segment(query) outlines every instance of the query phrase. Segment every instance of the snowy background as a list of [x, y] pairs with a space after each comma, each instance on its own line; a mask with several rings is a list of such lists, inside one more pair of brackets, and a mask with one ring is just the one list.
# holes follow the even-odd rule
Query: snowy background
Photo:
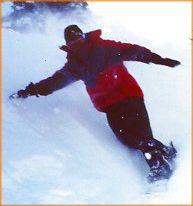
[[[59, 19], [49, 16], [47, 20], [46, 31], [41, 33], [35, 31], [27, 34], [5, 29], [2, 30], [3, 97], [2, 101], [3, 111], [3, 203], [9, 204], [62, 203], [110, 203], [145, 204], [156, 203], [191, 204], [191, 198], [191, 2], [154, 2], [100, 3], [89, 3], [92, 14], [81, 13], [81, 18], [71, 14], [68, 19]], [[109, 127], [104, 114], [96, 111], [90, 101], [82, 82], [78, 82], [47, 97], [31, 97], [25, 100], [16, 100], [12, 102], [8, 99], [9, 95], [26, 86], [31, 82], [36, 82], [51, 75], [57, 69], [61, 68], [65, 61], [66, 54], [57, 48], [64, 43], [63, 36], [63, 28], [74, 23], [78, 24], [85, 32], [99, 28], [103, 30], [102, 38], [119, 40], [142, 45], [163, 56], [176, 59], [182, 62], [180, 66], [173, 68], [152, 64], [148, 65], [134, 62], [125, 62], [129, 72], [137, 79], [144, 91], [146, 104], [148, 109], [154, 136], [167, 144], [172, 140], [178, 151], [177, 168], [169, 183], [166, 192], [144, 195], [147, 188], [146, 179], [148, 168], [142, 156], [136, 151], [127, 148], [117, 141]], [[8, 11], [9, 3], [3, 3], [3, 14]]]

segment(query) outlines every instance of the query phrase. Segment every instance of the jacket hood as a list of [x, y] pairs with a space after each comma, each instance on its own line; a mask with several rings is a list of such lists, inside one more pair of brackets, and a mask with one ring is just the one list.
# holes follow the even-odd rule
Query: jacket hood
[[102, 33], [101, 29], [96, 30], [92, 31], [91, 31], [87, 33], [85, 33], [86, 39], [91, 40], [95, 40], [100, 37]]
[[[86, 40], [88, 40], [93, 41], [97, 39], [101, 36], [102, 32], [101, 29], [97, 29], [99, 30], [96, 30], [85, 33]], [[70, 50], [69, 46], [63, 45], [59, 48], [62, 50], [66, 52], [69, 52]]]

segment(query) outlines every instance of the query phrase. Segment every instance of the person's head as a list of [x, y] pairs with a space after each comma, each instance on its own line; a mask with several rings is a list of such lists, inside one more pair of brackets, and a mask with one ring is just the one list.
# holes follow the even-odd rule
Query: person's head
[[84, 34], [80, 28], [76, 25], [70, 25], [66, 27], [64, 31], [64, 37], [67, 45], [72, 43], [72, 42], [76, 41], [80, 39], [84, 39]]

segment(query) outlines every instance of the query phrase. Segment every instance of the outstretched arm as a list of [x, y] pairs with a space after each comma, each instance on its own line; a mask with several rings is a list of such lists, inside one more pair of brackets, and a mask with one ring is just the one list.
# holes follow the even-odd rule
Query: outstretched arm
[[119, 54], [118, 54], [123, 61], [139, 61], [145, 63], [150, 63], [159, 64], [171, 67], [174, 67], [180, 64], [180, 62], [179, 61], [168, 58], [163, 58], [159, 55], [150, 51], [150, 50], [144, 47], [138, 46], [140, 45], [130, 44], [126, 43], [116, 42], [117, 47], [118, 45], [119, 50]]
[[177, 66], [181, 64], [179, 61], [168, 58], [163, 58], [159, 55], [154, 53], [152, 53], [150, 59], [148, 63], [151, 62], [155, 64], [159, 64], [164, 65], [169, 67], [173, 67]]
[[[25, 89], [21, 90], [20, 90], [16, 93], [16, 97], [19, 98], [25, 98], [29, 96], [34, 96], [32, 95], [39, 97], [37, 96], [41, 95], [45, 96], [50, 94], [57, 90], [61, 89], [70, 84], [78, 80], [69, 70], [70, 66], [72, 66], [68, 63], [66, 63], [64, 67], [61, 69], [55, 72], [52, 76], [40, 81], [39, 83], [33, 84], [35, 83], [30, 83]], [[13, 97], [14, 99], [14, 96], [10, 96], [11, 98]]]

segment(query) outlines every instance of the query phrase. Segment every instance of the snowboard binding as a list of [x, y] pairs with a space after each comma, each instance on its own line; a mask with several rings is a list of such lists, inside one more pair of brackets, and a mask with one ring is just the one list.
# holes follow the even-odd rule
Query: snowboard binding
[[173, 172], [175, 168], [175, 160], [177, 153], [176, 149], [174, 147], [172, 141], [169, 146], [166, 146], [164, 145], [160, 142], [157, 140], [153, 139], [149, 141], [148, 140], [148, 145], [143, 153], [147, 162], [150, 167], [150, 172], [147, 178], [148, 180], [148, 182], [152, 183], [159, 180], [169, 179], [173, 173]]

